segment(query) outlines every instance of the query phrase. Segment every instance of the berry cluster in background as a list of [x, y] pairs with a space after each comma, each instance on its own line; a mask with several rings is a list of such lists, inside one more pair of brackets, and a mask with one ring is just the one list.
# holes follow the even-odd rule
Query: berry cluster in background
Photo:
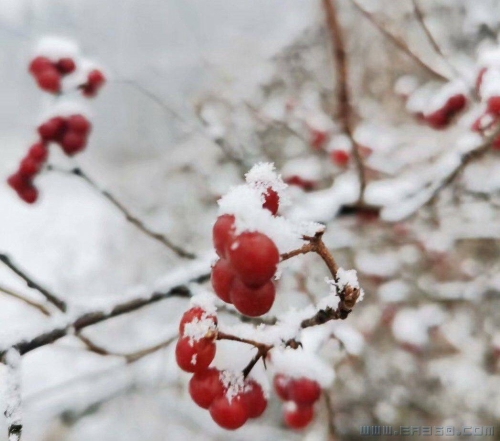
[[[17, 171], [7, 179], [8, 184], [12, 187], [24, 202], [31, 204], [38, 200], [38, 190], [34, 183], [35, 178], [41, 171], [49, 156], [49, 147], [51, 143], [59, 145], [65, 155], [70, 157], [85, 150], [92, 125], [87, 116], [79, 111], [60, 108], [62, 106], [54, 106], [51, 117], [47, 118], [37, 129], [39, 140], [31, 147], [26, 156], [22, 160]], [[41, 90], [53, 94], [59, 95], [73, 90], [80, 91], [84, 97], [95, 97], [105, 82], [105, 77], [101, 70], [96, 68], [93, 64], [81, 58], [76, 47], [71, 43], [51, 38], [41, 42], [34, 57], [29, 65], [29, 71], [33, 76]], [[63, 90], [63, 82], [67, 77], [68, 87]]]

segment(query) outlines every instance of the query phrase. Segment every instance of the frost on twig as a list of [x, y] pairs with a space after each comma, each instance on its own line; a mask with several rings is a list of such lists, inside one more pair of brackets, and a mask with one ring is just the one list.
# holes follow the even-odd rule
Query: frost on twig
[[6, 390], [6, 405], [5, 416], [7, 420], [8, 428], [8, 441], [19, 441], [21, 438], [22, 429], [21, 388], [21, 374], [20, 370], [21, 364], [21, 355], [16, 349], [10, 348], [5, 355], [4, 360], [7, 367]]

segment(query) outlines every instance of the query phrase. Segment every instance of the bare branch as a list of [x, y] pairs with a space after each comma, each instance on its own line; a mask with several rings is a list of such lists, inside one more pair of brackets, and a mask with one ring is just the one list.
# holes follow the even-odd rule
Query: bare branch
[[0, 292], [17, 299], [37, 309], [42, 313], [47, 316], [51, 315], [50, 311], [43, 305], [32, 300], [12, 290], [1, 285], [0, 286]]
[[322, 0], [326, 16], [327, 26], [331, 35], [333, 55], [337, 72], [337, 116], [341, 122], [342, 128], [346, 135], [350, 138], [353, 148], [353, 154], [357, 170], [360, 183], [360, 189], [359, 202], [362, 203], [364, 192], [366, 185], [365, 167], [358, 146], [353, 137], [354, 129], [353, 113], [349, 85], [349, 74], [346, 50], [341, 27], [338, 18], [336, 4], [336, 0]]
[[79, 177], [96, 190], [123, 214], [128, 222], [132, 224], [147, 236], [161, 243], [179, 256], [184, 258], [193, 259], [196, 257], [194, 254], [185, 250], [181, 247], [175, 244], [163, 234], [154, 231], [144, 224], [140, 219], [133, 215], [131, 213], [117, 198], [108, 191], [103, 189], [80, 168], [75, 168], [71, 170], [62, 170], [50, 165], [46, 168], [50, 171], [58, 171]]
[[399, 49], [405, 53], [417, 64], [430, 74], [440, 80], [447, 81], [450, 79], [437, 71], [432, 67], [421, 59], [408, 45], [402, 38], [389, 31], [376, 19], [374, 15], [360, 6], [357, 0], [351, 0], [351, 2], [357, 10], [363, 14], [379, 31]]
[[418, 3], [418, 0], [411, 0], [413, 5], [415, 15], [425, 34], [429, 42], [435, 51], [447, 65], [450, 69], [457, 77], [461, 77], [461, 74], [449, 60], [444, 54], [441, 48], [432, 34], [429, 29], [425, 22], [424, 15]]
[[3, 263], [26, 282], [27, 286], [38, 291], [51, 303], [58, 308], [61, 312], [66, 312], [67, 306], [65, 302], [60, 299], [54, 294], [35, 281], [22, 270], [5, 254], [0, 254], [0, 261]]

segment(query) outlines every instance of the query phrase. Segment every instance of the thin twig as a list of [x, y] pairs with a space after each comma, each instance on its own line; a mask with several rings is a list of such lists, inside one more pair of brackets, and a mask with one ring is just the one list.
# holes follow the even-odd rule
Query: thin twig
[[356, 0], [351, 0], [351, 2], [355, 7], [359, 11], [388, 39], [398, 48], [409, 56], [417, 64], [433, 76], [441, 80], [446, 81], [450, 80], [446, 76], [440, 73], [421, 59], [408, 45], [403, 39], [389, 31], [374, 17], [374, 15], [359, 5]]
[[332, 441], [335, 439], [335, 433], [336, 431], [334, 421], [334, 417], [333, 404], [330, 396], [328, 390], [324, 390], [326, 391], [323, 391], [323, 395], [325, 403], [326, 412], [327, 414], [328, 424], [329, 440]]
[[51, 303], [58, 308], [61, 312], [66, 312], [67, 308], [66, 303], [41, 285], [35, 281], [22, 270], [5, 254], [0, 254], [0, 261], [3, 263], [26, 282], [27, 286], [38, 291]]
[[47, 316], [51, 315], [50, 311], [43, 305], [23, 296], [23, 295], [20, 294], [12, 290], [1, 285], [0, 286], [0, 292], [1, 292], [12, 297], [17, 299], [37, 309], [42, 313]]
[[333, 55], [337, 72], [337, 115], [341, 122], [342, 129], [351, 141], [353, 149], [353, 154], [358, 174], [360, 185], [359, 203], [362, 204], [366, 183], [365, 166], [359, 150], [359, 146], [354, 139], [353, 112], [349, 87], [349, 74], [347, 56], [342, 30], [339, 22], [335, 0], [322, 0], [325, 13], [327, 26], [331, 35]]
[[444, 189], [455, 181], [470, 163], [475, 161], [481, 158], [491, 150], [491, 144], [496, 138], [500, 136], [500, 124], [485, 140], [480, 146], [473, 150], [467, 152], [462, 155], [459, 166], [454, 169], [442, 182], [434, 191], [426, 204], [433, 204], [436, 200], [438, 196]]
[[128, 353], [123, 353], [111, 351], [99, 345], [98, 345], [87, 337], [80, 333], [79, 332], [78, 338], [86, 345], [87, 349], [91, 351], [100, 355], [121, 357], [125, 359], [127, 363], [132, 363], [142, 358], [166, 347], [176, 340], [178, 336], [176, 335], [162, 342], [146, 348], [136, 351]]
[[161, 243], [179, 256], [184, 258], [193, 259], [196, 257], [194, 254], [185, 250], [181, 247], [175, 244], [163, 234], [154, 231], [144, 224], [140, 219], [133, 215], [131, 213], [117, 198], [108, 191], [103, 189], [80, 168], [76, 168], [69, 170], [62, 170], [50, 165], [49, 165], [46, 170], [54, 171], [58, 171], [79, 177], [96, 190], [103, 196], [125, 216], [126, 220], [137, 228], [149, 237]]
[[415, 15], [427, 38], [429, 42], [435, 51], [457, 77], [461, 77], [461, 74], [449, 60], [444, 54], [440, 46], [430, 31], [427, 25], [426, 26], [424, 15], [418, 3], [418, 0], [411, 0], [413, 5]]
[[[187, 285], [178, 285], [165, 292], [154, 292], [148, 297], [140, 297], [117, 305], [110, 310], [100, 311], [96, 311], [84, 314], [65, 326], [58, 327], [50, 331], [41, 334], [29, 340], [22, 340], [10, 346], [16, 349], [23, 355], [36, 349], [52, 343], [68, 335], [74, 334], [88, 327], [108, 320], [115, 317], [129, 313], [162, 300], [173, 297], [190, 297], [191, 293]], [[188, 281], [187, 283], [202, 283], [208, 280], [210, 276], [209, 274], [204, 274]], [[4, 356], [8, 349], [2, 349], [0, 352], [0, 358]]]

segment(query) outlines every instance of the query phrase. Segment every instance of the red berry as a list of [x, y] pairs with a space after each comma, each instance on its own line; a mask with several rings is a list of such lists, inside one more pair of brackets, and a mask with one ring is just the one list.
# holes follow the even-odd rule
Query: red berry
[[441, 129], [446, 127], [450, 122], [450, 117], [448, 111], [444, 108], [442, 108], [426, 116], [425, 120], [432, 128], [437, 129]]
[[216, 398], [209, 407], [210, 414], [214, 421], [220, 426], [228, 430], [234, 430], [244, 425], [248, 418], [248, 412], [244, 402], [239, 396], [233, 397], [230, 401], [225, 394], [223, 396]]
[[53, 66], [52, 62], [47, 58], [45, 57], [39, 56], [34, 58], [31, 62], [29, 66], [29, 72], [34, 75], [38, 75], [39, 74], [43, 71], [48, 68], [52, 68]]
[[267, 406], [267, 401], [265, 397], [261, 386], [254, 380], [248, 380], [246, 390], [240, 395], [247, 408], [249, 418], [257, 418], [263, 414]]
[[494, 97], [490, 97], [487, 101], [487, 111], [492, 114], [496, 115], [500, 115], [500, 96], [492, 96]]
[[223, 395], [225, 391], [224, 387], [220, 379], [220, 371], [214, 368], [210, 368], [208, 369], [194, 374], [189, 383], [189, 392], [191, 397], [196, 404], [204, 409], [208, 409], [215, 398]]
[[18, 172], [10, 176], [7, 180], [8, 185], [12, 188], [17, 192], [19, 192], [24, 189], [29, 187], [31, 184], [31, 180], [23, 176]]
[[86, 137], [82, 134], [72, 131], [67, 131], [63, 136], [61, 140], [61, 146], [63, 150], [67, 155], [71, 156], [81, 151], [85, 148], [87, 142]]
[[62, 117], [53, 117], [38, 127], [38, 132], [43, 140], [52, 141], [57, 140], [61, 137], [65, 130], [65, 119]]
[[229, 260], [235, 272], [246, 286], [257, 288], [263, 285], [271, 279], [275, 274], [280, 257], [278, 249], [272, 240], [264, 234], [257, 232], [244, 232], [235, 238], [232, 244], [227, 249]]
[[210, 319], [216, 326], [217, 320], [215, 316], [207, 313], [205, 310], [200, 307], [193, 307], [185, 312], [182, 317], [179, 326], [179, 332], [182, 336], [184, 333], [185, 325], [188, 323], [196, 322], [200, 321], [204, 319]]
[[243, 283], [240, 279], [236, 278], [231, 288], [230, 294], [233, 305], [239, 312], [247, 316], [256, 317], [267, 313], [271, 308], [274, 302], [275, 296], [275, 287], [273, 282], [269, 281], [260, 288], [250, 288]]
[[350, 157], [349, 153], [343, 150], [333, 150], [330, 154], [331, 160], [337, 165], [342, 167], [346, 166], [349, 161]]
[[500, 136], [497, 136], [492, 142], [492, 149], [495, 150], [500, 150]]
[[28, 156], [21, 161], [19, 169], [19, 173], [23, 176], [29, 178], [31, 178], [38, 173], [39, 169], [39, 163], [33, 159]]
[[308, 191], [312, 190], [315, 186], [315, 182], [301, 178], [300, 176], [294, 175], [287, 178], [285, 178], [285, 182], [290, 185], [293, 186], [297, 186], [302, 188], [303, 190]]
[[312, 421], [313, 417], [313, 408], [309, 406], [303, 407], [297, 406], [295, 403], [291, 402], [286, 404], [284, 410], [284, 416], [285, 422], [290, 428], [297, 429], [301, 429], [305, 427]]
[[88, 134], [91, 128], [91, 124], [86, 117], [80, 114], [72, 115], [67, 119], [67, 125], [69, 130], [80, 134], [84, 134], [84, 135]]
[[30, 204], [35, 203], [38, 198], [38, 190], [33, 186], [29, 186], [20, 190], [19, 195], [23, 201], [24, 201]]
[[43, 143], [39, 142], [32, 145], [28, 153], [28, 156], [39, 163], [41, 163], [45, 162], [48, 156], [48, 151], [46, 147]]
[[227, 303], [232, 303], [230, 297], [230, 290], [233, 283], [234, 277], [234, 273], [229, 263], [226, 259], [221, 259], [213, 266], [211, 276], [211, 280], [214, 291], [220, 299]]
[[234, 233], [234, 223], [235, 219], [233, 215], [225, 214], [218, 217], [213, 227], [213, 239], [214, 247], [217, 253], [221, 257], [226, 257], [226, 251], [229, 246], [232, 242]]
[[216, 350], [216, 346], [212, 339], [203, 338], [197, 341], [191, 340], [187, 337], [183, 337], [178, 340], [175, 353], [176, 355], [176, 360], [180, 368], [185, 371], [193, 373], [206, 370], [215, 357]]
[[327, 132], [315, 129], [311, 129], [310, 138], [310, 143], [312, 147], [318, 150], [322, 148], [328, 140], [328, 136]]
[[102, 86], [105, 82], [105, 77], [101, 71], [97, 69], [93, 69], [88, 75], [88, 83], [92, 86], [98, 88]]
[[289, 390], [290, 378], [282, 374], [276, 374], [274, 378], [273, 383], [275, 390], [277, 394], [282, 400], [287, 401], [290, 399], [289, 396]]
[[321, 390], [320, 386], [316, 381], [303, 377], [302, 378], [292, 379], [289, 385], [289, 396], [291, 400], [292, 400], [300, 406], [310, 406], [320, 398]]
[[451, 112], [456, 113], [463, 109], [465, 107], [466, 103], [466, 97], [462, 94], [458, 94], [449, 98], [445, 106], [446, 109]]
[[56, 68], [52, 67], [48, 67], [38, 73], [36, 77], [37, 83], [42, 90], [53, 93], [59, 93], [61, 86], [61, 78], [59, 73]]
[[76, 65], [73, 59], [69, 58], [62, 58], [57, 62], [56, 66], [60, 73], [63, 74], [67, 74], [71, 73], [75, 70], [76, 66]]
[[263, 205], [263, 208], [267, 209], [274, 215], [276, 215], [278, 211], [279, 205], [279, 196], [277, 192], [270, 187], [266, 189], [265, 197], [265, 201]]

